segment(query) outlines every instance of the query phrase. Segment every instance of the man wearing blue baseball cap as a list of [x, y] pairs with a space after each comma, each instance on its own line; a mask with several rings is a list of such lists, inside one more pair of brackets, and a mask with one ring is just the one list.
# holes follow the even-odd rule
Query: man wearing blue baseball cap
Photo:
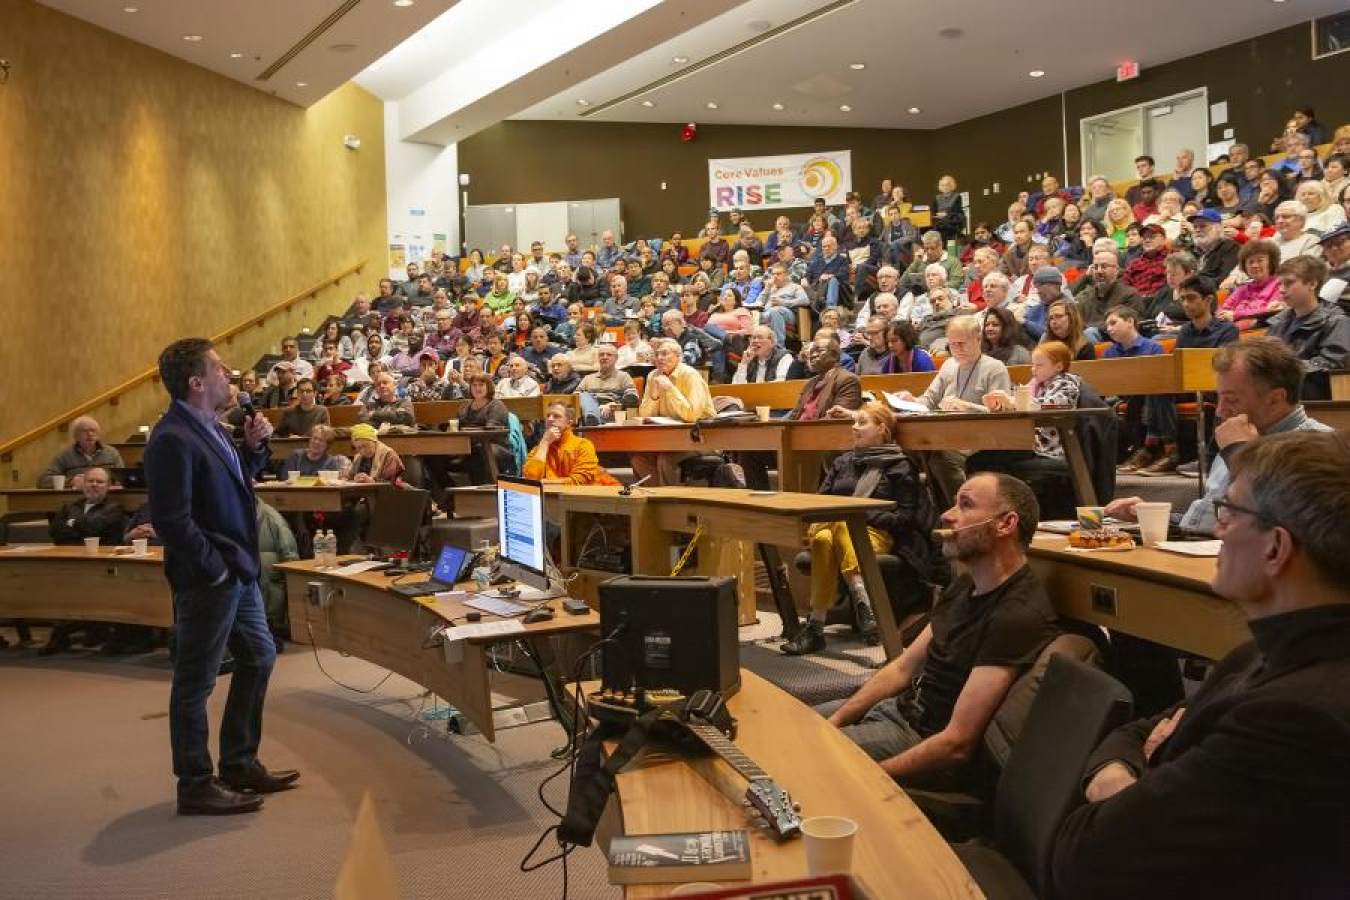
[[1188, 217], [1193, 229], [1193, 243], [1199, 263], [1198, 274], [1217, 284], [1223, 281], [1237, 266], [1240, 247], [1236, 242], [1222, 236], [1221, 215], [1216, 209], [1202, 209]]

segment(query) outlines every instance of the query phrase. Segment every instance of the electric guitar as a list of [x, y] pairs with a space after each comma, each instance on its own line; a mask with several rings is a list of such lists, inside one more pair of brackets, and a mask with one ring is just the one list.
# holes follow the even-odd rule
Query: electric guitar
[[785, 789], [779, 785], [715, 726], [686, 720], [683, 725], [749, 783], [743, 800], [765, 821], [768, 828], [778, 840], [783, 840], [797, 836], [800, 832], [801, 820], [798, 808]]

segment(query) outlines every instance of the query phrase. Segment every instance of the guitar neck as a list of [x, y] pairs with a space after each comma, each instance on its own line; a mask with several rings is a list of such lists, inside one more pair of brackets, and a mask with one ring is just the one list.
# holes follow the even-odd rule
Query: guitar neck
[[769, 779], [769, 775], [752, 760], [738, 749], [722, 732], [712, 725], [686, 723], [686, 727], [728, 764], [742, 777], [751, 782]]

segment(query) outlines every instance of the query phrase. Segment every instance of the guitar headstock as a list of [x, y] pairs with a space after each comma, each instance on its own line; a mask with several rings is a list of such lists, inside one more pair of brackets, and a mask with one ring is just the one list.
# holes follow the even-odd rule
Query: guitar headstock
[[770, 779], [760, 779], [750, 783], [745, 794], [746, 803], [763, 819], [775, 838], [782, 840], [797, 836], [800, 832], [801, 820], [798, 808], [785, 789], [778, 785]]

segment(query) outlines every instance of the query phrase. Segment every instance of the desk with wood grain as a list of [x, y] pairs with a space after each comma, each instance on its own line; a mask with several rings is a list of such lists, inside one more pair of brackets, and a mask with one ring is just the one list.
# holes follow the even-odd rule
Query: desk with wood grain
[[[800, 803], [802, 816], [839, 815], [853, 819], [859, 826], [853, 850], [852, 872], [878, 900], [974, 900], [984, 895], [949, 846], [899, 786], [849, 738], [795, 698], [747, 670], [741, 670], [742, 687], [727, 704], [739, 724], [735, 744]], [[644, 753], [617, 776], [617, 791], [601, 824], [626, 834], [750, 829], [753, 881], [762, 882], [805, 877], [808, 872], [801, 838], [779, 843], [748, 825], [745, 810], [712, 784], [730, 777], [725, 766], [710, 758], [692, 759], [658, 751]], [[666, 896], [674, 885], [628, 885], [624, 896], [633, 900]]]
[[1161, 550], [1140, 547], [1126, 552], [1070, 551], [1065, 537], [1038, 531], [1029, 551], [1030, 566], [1041, 578], [1053, 603], [1063, 616], [1105, 627], [1210, 659], [1219, 659], [1251, 637], [1246, 617], [1235, 604], [1216, 595], [1210, 586], [1217, 564], [1216, 558], [1192, 557]]
[[[523, 632], [454, 641], [458, 652], [449, 654], [435, 637], [436, 630], [457, 619], [461, 624], [468, 609], [456, 600], [439, 600], [431, 597], [415, 600], [389, 590], [394, 580], [378, 571], [344, 575], [319, 567], [313, 559], [276, 564], [286, 579], [292, 641], [333, 649], [389, 669], [429, 689], [461, 711], [491, 741], [495, 739], [487, 650], [494, 644], [522, 640], [532, 644], [538, 657], [551, 658], [543, 645], [549, 638], [599, 630], [599, 617], [594, 611], [578, 617], [557, 610], [554, 620], [526, 625]], [[310, 600], [309, 582], [322, 584], [321, 601], [316, 604]], [[498, 621], [497, 617], [484, 613], [483, 622]], [[429, 573], [421, 573], [410, 577], [424, 580]]]
[[[255, 493], [263, 501], [282, 512], [335, 512], [360, 499], [373, 499], [382, 487], [379, 483], [356, 483], [346, 482], [334, 485], [301, 485], [270, 481], [255, 484]], [[7, 515], [46, 515], [58, 512], [67, 504], [83, 497], [82, 491], [68, 488], [60, 489], [25, 488], [0, 490], [0, 498], [5, 499]], [[146, 501], [146, 490], [114, 487], [109, 490], [108, 499], [118, 502], [129, 512], [140, 508]]]
[[20, 551], [11, 546], [0, 548], [0, 619], [75, 620], [166, 627], [173, 625], [173, 595], [163, 572], [163, 550], [151, 546], [145, 556], [112, 553], [112, 547], [101, 547], [96, 554], [88, 554], [83, 547], [58, 546], [40, 550]]

